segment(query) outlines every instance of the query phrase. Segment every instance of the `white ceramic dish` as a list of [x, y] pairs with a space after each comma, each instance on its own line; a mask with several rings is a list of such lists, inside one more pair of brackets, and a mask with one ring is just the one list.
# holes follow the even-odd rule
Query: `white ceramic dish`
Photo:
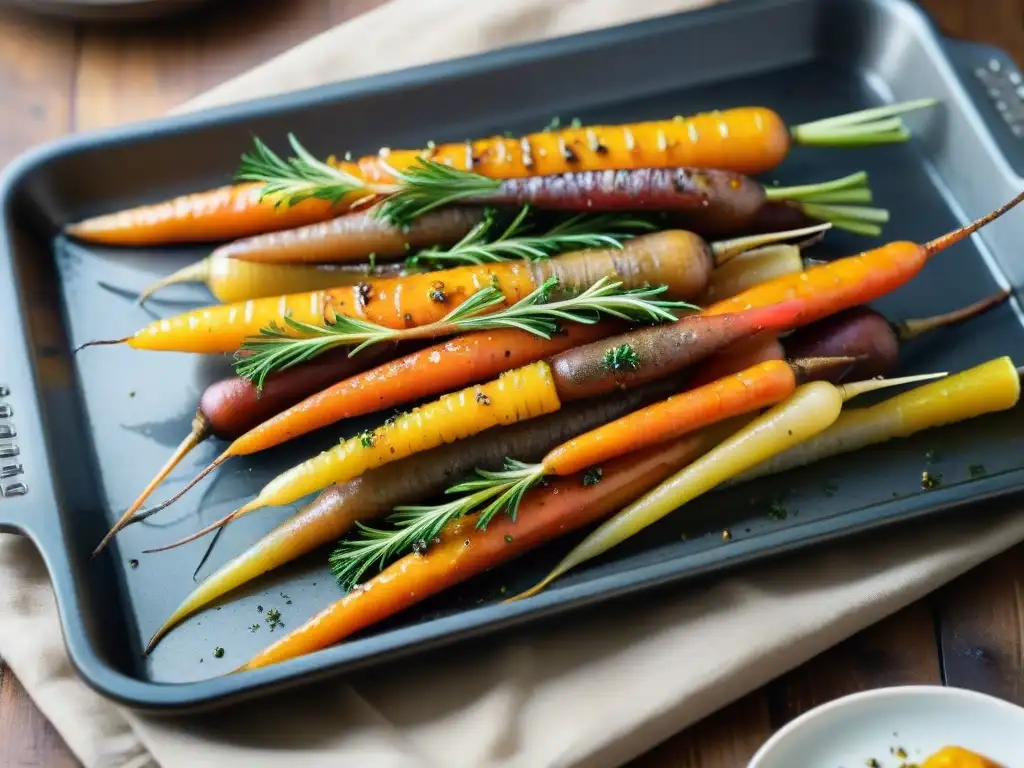
[[[861, 768], [874, 758], [882, 768], [899, 768], [903, 763], [916, 764], [944, 746], [955, 745], [971, 749], [1009, 768], [1024, 768], [1024, 709], [999, 699], [967, 690], [937, 686], [909, 686], [880, 689], [854, 694], [815, 708], [781, 728], [753, 757], [747, 768]], [[903, 761], [893, 753], [901, 747], [908, 756]]]

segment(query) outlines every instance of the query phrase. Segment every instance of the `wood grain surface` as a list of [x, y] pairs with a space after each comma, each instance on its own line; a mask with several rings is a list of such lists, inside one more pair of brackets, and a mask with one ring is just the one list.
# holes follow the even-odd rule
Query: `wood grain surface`
[[[30, 145], [76, 131], [159, 115], [193, 95], [333, 25], [378, 5], [381, 0], [248, 0], [244, 2], [221, 0], [188, 17], [147, 26], [99, 27], [40, 20], [16, 11], [0, 10], [0, 166]], [[667, 741], [633, 763], [632, 768], [740, 768], [774, 730], [813, 706], [854, 691], [895, 684], [943, 682], [991, 693], [1024, 705], [1024, 545], [972, 571], [945, 588], [859, 634]], [[77, 762], [7, 669], [0, 665], [0, 768], [73, 767]], [[922, 0], [947, 35], [1001, 46], [1024, 66], [1024, 0]]]

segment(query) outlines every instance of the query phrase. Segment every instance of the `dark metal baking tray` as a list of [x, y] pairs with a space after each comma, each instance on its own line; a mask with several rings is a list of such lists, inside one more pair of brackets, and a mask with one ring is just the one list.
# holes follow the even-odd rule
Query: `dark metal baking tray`
[[[200, 390], [228, 369], [227, 358], [139, 352], [116, 348], [90, 349], [73, 358], [69, 349], [87, 339], [122, 336], [150, 318], [103, 284], [134, 288], [203, 252], [194, 248], [124, 251], [69, 243], [56, 234], [71, 219], [224, 183], [254, 132], [278, 145], [294, 129], [315, 152], [364, 151], [543, 126], [554, 114], [591, 121], [626, 121], [750, 103], [774, 106], [791, 124], [887, 101], [938, 96], [943, 106], [908, 118], [918, 139], [907, 145], [848, 151], [798, 149], [772, 179], [794, 184], [867, 169], [881, 204], [893, 210], [886, 238], [924, 241], [997, 205], [1019, 191], [1024, 153], [1013, 122], [1020, 106], [1017, 68], [999, 51], [944, 42], [918, 8], [902, 0], [738, 0], [711, 9], [185, 116], [70, 138], [27, 154], [7, 169], [0, 191], [4, 229], [0, 247], [0, 383], [13, 414], [0, 428], [16, 426], [19, 451], [0, 503], [0, 529], [22, 531], [39, 546], [53, 579], [68, 650], [81, 675], [101, 693], [133, 707], [172, 711], [220, 704], [325, 675], [378, 664], [402, 655], [759, 558], [1012, 493], [1024, 484], [1024, 413], [1020, 410], [955, 426], [705, 497], [532, 600], [505, 605], [497, 598], [534, 582], [572, 542], [556, 543], [435, 599], [346, 644], [288, 663], [242, 675], [222, 675], [275, 637], [247, 627], [261, 620], [256, 606], [277, 607], [292, 628], [339, 595], [321, 555], [303, 560], [250, 586], [172, 632], [149, 658], [139, 652], [145, 640], [190, 589], [201, 545], [146, 557], [140, 550], [177, 537], [233, 507], [284, 466], [338, 439], [335, 428], [234, 466], [150, 523], [130, 527], [99, 559], [89, 559], [94, 546], [185, 432]], [[1013, 213], [930, 263], [916, 280], [879, 304], [893, 318], [944, 311], [1024, 280], [1024, 213]], [[1024, 329], [1016, 300], [987, 316], [910, 345], [904, 371], [959, 370], [1003, 353], [1024, 361]], [[208, 568], [221, 564], [291, 512], [276, 508], [249, 516], [229, 528]], [[174, 489], [219, 450], [210, 444], [195, 453], [164, 487]], [[838, 256], [876, 243], [830, 234], [828, 252]], [[923, 493], [919, 481], [923, 468], [943, 476], [942, 487]], [[205, 304], [207, 294], [182, 290], [171, 298]], [[769, 519], [769, 507], [782, 496], [787, 519]], [[984, 464], [985, 476], [971, 479], [969, 465]]]

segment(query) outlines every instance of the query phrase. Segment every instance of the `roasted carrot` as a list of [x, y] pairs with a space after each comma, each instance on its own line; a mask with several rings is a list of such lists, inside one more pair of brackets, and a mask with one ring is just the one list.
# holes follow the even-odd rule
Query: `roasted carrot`
[[691, 380], [691, 385], [703, 384], [768, 359], [782, 360], [787, 357], [812, 357], [853, 356], [857, 361], [843, 370], [834, 369], [824, 378], [838, 384], [843, 380], [855, 380], [890, 375], [899, 367], [902, 344], [923, 335], [974, 318], [1003, 303], [1009, 296], [1009, 292], [1001, 291], [989, 297], [953, 311], [928, 317], [891, 321], [870, 307], [858, 306], [795, 331], [781, 343], [776, 339], [759, 337], [741, 342], [707, 360]]
[[456, 520], [438, 534], [440, 542], [428, 548], [425, 553], [408, 555], [396, 563], [254, 657], [240, 669], [255, 669], [325, 648], [432, 595], [517, 556], [539, 544], [598, 520], [650, 489], [714, 444], [712, 435], [702, 433], [617, 460], [606, 467], [601, 483], [586, 485], [579, 476], [555, 480], [547, 487], [534, 489], [524, 498], [518, 520], [503, 518], [484, 530], [478, 529], [472, 516]]
[[754, 466], [822, 432], [837, 420], [844, 402], [857, 395], [895, 385], [944, 376], [937, 374], [891, 380], [871, 380], [837, 387], [829, 382], [817, 381], [802, 385], [793, 395], [752, 421], [661, 485], [621, 511], [601, 525], [577, 546], [538, 584], [512, 599], [520, 599], [537, 593], [552, 581], [573, 568], [606, 552], [673, 511]]
[[[592, 342], [620, 329], [620, 324], [606, 323], [594, 325], [571, 324], [560, 334], [546, 340], [517, 329], [505, 329], [469, 334], [418, 350], [371, 368], [364, 363], [353, 365], [354, 375], [345, 378], [343, 371], [323, 381], [325, 387], [297, 403], [298, 398], [271, 413], [265, 421], [253, 423], [247, 431], [233, 435], [234, 441], [187, 485], [164, 504], [171, 504], [212, 471], [230, 458], [262, 451], [336, 422], [387, 409], [490, 379], [502, 372], [523, 366], [577, 345]], [[180, 457], [176, 457], [128, 508], [111, 534], [115, 533], [129, 521]], [[334, 359], [344, 349], [327, 353]], [[345, 359], [361, 360], [362, 355]], [[272, 374], [267, 387], [275, 381]], [[255, 393], [255, 385], [246, 383]]]
[[786, 237], [785, 233], [711, 245], [696, 235], [682, 231], [668, 231], [638, 237], [625, 243], [621, 249], [596, 249], [569, 253], [548, 259], [467, 266], [391, 279], [372, 280], [353, 286], [287, 295], [203, 308], [153, 322], [125, 339], [90, 343], [97, 344], [124, 343], [136, 349], [205, 353], [226, 353], [238, 350], [246, 339], [259, 336], [261, 331], [288, 318], [296, 323], [325, 326], [325, 312], [396, 330], [421, 327], [441, 321], [445, 316], [483, 288], [496, 288], [509, 305], [521, 300], [555, 277], [563, 289], [574, 291], [589, 287], [602, 277], [612, 278], [627, 289], [667, 285], [666, 299], [693, 297], [703, 292], [715, 265], [743, 252]]
[[[356, 162], [330, 163], [350, 177], [373, 183], [394, 181], [394, 170], [406, 170], [422, 158], [494, 178], [510, 178], [567, 172], [686, 166], [759, 174], [777, 167], [793, 145], [857, 146], [906, 140], [909, 135], [898, 115], [936, 103], [932, 100], [923, 100], [822, 120], [787, 129], [783, 120], [772, 110], [758, 107], [733, 109], [684, 118], [614, 126], [591, 126], [536, 133], [517, 139], [493, 137], [469, 143], [438, 145], [411, 151], [385, 150]], [[307, 198], [291, 206], [277, 206], [278, 198], [264, 199], [266, 176], [294, 173], [296, 163], [267, 168], [265, 163], [254, 175], [256, 182], [227, 187], [92, 218], [69, 226], [66, 231], [80, 239], [124, 245], [148, 245], [173, 242], [224, 240], [318, 222], [332, 217], [352, 203], [367, 197], [364, 190], [332, 199]]]
[[466, 440], [443, 446], [370, 471], [346, 483], [330, 486], [295, 515], [276, 527], [258, 542], [215, 572], [194, 590], [154, 636], [149, 649], [177, 623], [219, 597], [255, 578], [319, 547], [334, 542], [356, 524], [389, 514], [393, 507], [432, 497], [478, 465], [491, 466], [500, 465], [505, 456], [513, 455], [532, 460], [539, 460], [546, 451], [565, 440], [669, 394], [678, 388], [678, 383], [665, 380], [607, 398], [571, 404], [554, 414], [498, 430], [490, 430]]
[[451, 206], [426, 214], [404, 227], [395, 226], [371, 211], [359, 211], [302, 227], [267, 233], [237, 240], [218, 248], [215, 252], [237, 260], [264, 263], [363, 263], [373, 256], [379, 261], [404, 258], [422, 248], [453, 245], [484, 221], [484, 209], [476, 207]]
[[925, 265], [932, 256], [961, 241], [1013, 208], [1024, 199], [1023, 192], [1009, 202], [977, 220], [922, 245], [910, 242], [893, 242], [880, 248], [811, 268], [797, 275], [786, 275], [757, 286], [705, 309], [705, 313], [730, 312], [750, 307], [763, 306], [796, 297], [804, 298], [810, 303], [802, 324], [807, 324], [851, 307], [867, 303], [893, 291], [912, 279]]
[[896, 439], [908, 437], [922, 431], [1013, 408], [1020, 400], [1020, 372], [1008, 357], [1000, 357], [937, 381], [922, 385], [869, 407], [844, 410], [830, 427], [807, 441], [775, 455], [738, 476], [734, 482], [742, 482], [769, 474], [779, 473], [833, 456]]
[[142, 304], [155, 292], [169, 285], [192, 282], [205, 284], [219, 301], [230, 303], [290, 293], [361, 284], [368, 280], [400, 276], [404, 268], [402, 264], [372, 265], [280, 265], [268, 263], [250, 263], [229, 258], [224, 252], [216, 252], [151, 284], [142, 291], [138, 300]]
[[878, 312], [865, 306], [851, 308], [813, 324], [799, 329], [783, 341], [788, 356], [826, 356], [840, 354], [856, 356], [860, 360], [845, 373], [850, 381], [892, 374], [899, 366], [901, 349], [905, 343], [921, 336], [977, 317], [1002, 304], [1010, 295], [1008, 291], [1000, 291], [977, 302], [949, 312], [929, 317], [890, 321]]
[[[794, 325], [803, 309], [798, 300], [725, 318], [724, 323], [713, 318], [689, 317], [664, 326], [641, 329], [626, 335], [565, 351], [548, 362], [538, 362], [502, 374], [498, 379], [450, 394], [395, 418], [374, 432], [350, 438], [338, 446], [284, 472], [265, 486], [254, 500], [197, 533], [170, 546], [188, 542], [258, 508], [287, 504], [334, 483], [346, 482], [368, 470], [440, 445], [464, 438], [500, 424], [506, 425], [558, 410], [563, 402], [578, 400], [663, 378], [679, 371], [737, 339], [763, 329], [783, 329]], [[629, 369], [618, 369], [609, 364], [610, 352], [618, 347], [621, 339], [647, 351]]]
[[452, 171], [424, 160], [406, 184], [413, 186], [419, 176], [437, 175], [443, 180], [415, 189], [415, 194], [404, 193], [400, 184], [395, 186], [395, 193], [381, 205], [381, 217], [402, 221], [415, 221], [422, 211], [431, 211], [472, 184], [473, 189], [461, 196], [469, 203], [505, 206], [529, 205], [542, 209], [581, 212], [671, 212], [681, 226], [704, 235], [731, 236], [752, 230], [766, 205], [784, 204], [797, 209], [808, 219], [830, 221], [837, 227], [868, 235], [881, 234], [880, 225], [889, 220], [886, 210], [864, 206], [872, 200], [866, 173], [857, 173], [829, 182], [788, 187], [764, 187], [746, 175], [728, 171], [687, 168], [642, 168], [630, 170], [584, 171], [509, 179], [493, 179]]

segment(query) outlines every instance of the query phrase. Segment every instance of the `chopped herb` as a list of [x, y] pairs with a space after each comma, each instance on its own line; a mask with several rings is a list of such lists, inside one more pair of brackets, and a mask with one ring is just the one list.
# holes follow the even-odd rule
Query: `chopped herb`
[[443, 303], [447, 301], [447, 296], [444, 290], [444, 283], [441, 281], [435, 281], [432, 285], [430, 291], [428, 291], [428, 298], [432, 301], [438, 303]]
[[683, 541], [687, 541], [688, 537], [687, 533], [684, 532], [680, 534], [680, 540]]
[[286, 601], [286, 604], [292, 604], [292, 602], [289, 596], [282, 592], [281, 591], [280, 596], [281, 598]]
[[223, 657], [225, 653], [224, 649], [221, 647], [216, 647], [213, 652], [213, 656], [218, 659]]
[[830, 481], [825, 483], [823, 490], [826, 496], [830, 497], [834, 496], [839, 489], [838, 485]]
[[136, 396], [136, 392], [134, 391], [130, 391], [129, 393], [129, 397], [132, 398], [133, 398]]
[[582, 121], [578, 117], [574, 117], [570, 122], [570, 127], [575, 129], [582, 128]]
[[971, 478], [976, 478], [981, 477], [987, 474], [985, 466], [982, 464], [972, 464], [968, 466], [968, 471]]
[[515, 138], [515, 134], [511, 131], [505, 130], [502, 135], [506, 138]]
[[271, 608], [267, 610], [265, 622], [266, 621], [271, 632], [278, 627], [285, 627], [282, 621], [280, 612], [276, 608]]
[[873, 758], [869, 758], [864, 764], [869, 768], [881, 768], [881, 764], [877, 759]]
[[497, 289], [500, 289], [500, 282], [499, 278], [497, 274], [492, 273], [490, 277], [491, 286]]
[[365, 448], [371, 448], [375, 444], [376, 436], [374, 432], [370, 431], [365, 431], [359, 435], [359, 437], [361, 446]]
[[486, 406], [491, 405], [491, 398], [482, 391], [478, 391], [475, 396], [476, 402], [482, 405]]
[[604, 354], [602, 359], [602, 363], [605, 369], [609, 371], [634, 371], [638, 369], [640, 365], [640, 357], [629, 343], [607, 349]]
[[415, 554], [422, 554], [426, 551], [428, 547], [428, 543], [424, 540], [420, 539], [412, 543], [412, 552]]
[[507, 587], [503, 585], [499, 588], [500, 595], [501, 594], [506, 594], [507, 592]]
[[931, 490], [940, 486], [942, 481], [942, 475], [929, 473], [927, 470], [922, 472], [921, 481], [922, 490]]
[[371, 252], [368, 256], [368, 271], [372, 273], [376, 268], [376, 252]]
[[257, 623], [253, 623], [255, 624], [250, 625], [249, 629], [251, 633], [254, 633], [259, 630], [261, 625]]
[[513, 538], [511, 535], [507, 534], [504, 537], [506, 543], [511, 543], [513, 542]]
[[904, 760], [908, 758], [908, 754], [904, 748], [900, 747], [891, 747], [890, 750], [891, 754], [899, 759]]
[[548, 132], [556, 130], [561, 126], [560, 117], [556, 116], [551, 119], [547, 125], [543, 130]]
[[592, 486], [598, 484], [602, 478], [602, 468], [598, 466], [597, 467], [593, 467], [587, 470], [583, 477], [583, 486]]
[[722, 540], [726, 542], [730, 541], [732, 538], [732, 532], [728, 529], [724, 529], [722, 532]]
[[788, 516], [788, 509], [778, 500], [773, 500], [769, 506], [768, 517], [773, 520], [785, 520]]
[[137, 568], [139, 566], [139, 562], [138, 560], [133, 558], [134, 559], [129, 560], [129, 566], [133, 569]]

